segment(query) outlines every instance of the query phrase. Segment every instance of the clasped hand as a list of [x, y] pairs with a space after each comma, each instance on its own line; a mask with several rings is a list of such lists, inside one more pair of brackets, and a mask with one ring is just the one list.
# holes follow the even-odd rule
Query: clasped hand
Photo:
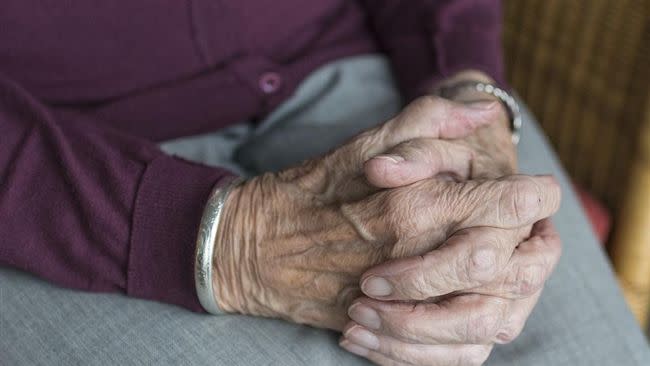
[[494, 343], [507, 343], [519, 334], [560, 254], [560, 241], [548, 218], [559, 208], [560, 188], [552, 177], [495, 174], [468, 137], [502, 117], [503, 111], [497, 103], [460, 104], [427, 95], [411, 103], [397, 117], [359, 135], [331, 153], [282, 172], [261, 175], [234, 189], [226, 202], [221, 229], [215, 243], [213, 286], [219, 306], [226, 311], [272, 317], [342, 331], [341, 347], [380, 364], [391, 365], [412, 364], [481, 364], [488, 356]]

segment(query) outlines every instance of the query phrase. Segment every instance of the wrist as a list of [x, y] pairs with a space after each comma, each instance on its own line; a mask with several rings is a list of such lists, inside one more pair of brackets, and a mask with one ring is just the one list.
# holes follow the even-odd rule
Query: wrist
[[[254, 247], [253, 239], [259, 236], [258, 231], [251, 223], [254, 212], [252, 203], [246, 198], [255, 197], [251, 193], [258, 184], [255, 178], [239, 186], [233, 187], [224, 204], [219, 231], [215, 237], [213, 257], [213, 276], [212, 283], [216, 301], [220, 309], [226, 312], [250, 313], [252, 311], [247, 294], [253, 291], [249, 274], [254, 272], [254, 258], [250, 257], [252, 247]], [[245, 235], [247, 225], [253, 235]]]
[[[495, 81], [484, 73], [473, 70], [466, 70], [446, 79], [434, 87], [433, 92], [446, 98], [459, 103], [468, 104], [484, 102], [499, 101], [500, 112], [497, 119], [490, 124], [478, 129], [472, 134], [462, 139], [475, 153], [476, 164], [479, 168], [473, 170], [472, 178], [492, 178], [503, 175], [517, 173], [516, 148], [514, 143], [510, 115], [502, 100], [495, 95], [472, 88], [460, 87], [454, 88], [455, 85], [460, 85], [467, 82], [477, 82], [491, 84]], [[453, 92], [442, 92], [446, 90], [452, 90]]]
[[510, 130], [510, 126], [508, 116], [508, 112], [500, 99], [494, 95], [476, 90], [472, 88], [454, 88], [453, 93], [443, 92], [457, 85], [467, 82], [477, 82], [489, 84], [493, 84], [496, 82], [489, 75], [477, 70], [465, 70], [455, 74], [450, 77], [445, 79], [438, 83], [432, 88], [431, 93], [456, 102], [466, 104], [495, 101], [499, 101], [499, 107], [504, 118], [499, 118], [498, 123], [499, 127], [505, 127], [506, 130]]
[[[339, 286], [343, 289], [356, 283], [355, 278], [345, 278], [346, 282], [341, 286], [339, 276], [325, 275], [333, 266], [330, 261], [335, 252], [335, 244], [355, 242], [358, 234], [341, 213], [338, 206], [323, 204], [292, 181], [288, 182], [271, 172], [252, 179], [232, 190], [224, 206], [222, 228], [215, 239], [213, 285], [216, 302], [223, 311], [262, 316], [283, 318], [300, 323], [316, 324], [339, 330], [344, 323], [345, 310], [337, 308], [343, 304], [348, 304], [352, 299], [347, 297], [348, 293], [329, 293]], [[314, 306], [319, 314], [317, 318], [304, 306]], [[331, 314], [333, 308], [341, 310]], [[353, 261], [343, 264], [349, 267]]]
[[476, 70], [472, 69], [468, 69], [456, 73], [442, 80], [435, 85], [432, 90], [434, 92], [444, 87], [447, 87], [460, 82], [467, 81], [476, 81], [490, 84], [494, 84], [495, 80], [487, 74], [481, 71]]

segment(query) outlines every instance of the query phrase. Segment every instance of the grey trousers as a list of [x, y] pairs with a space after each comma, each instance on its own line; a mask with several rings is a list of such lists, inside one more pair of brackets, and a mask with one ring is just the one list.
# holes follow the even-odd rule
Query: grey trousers
[[[130, 298], [115, 294], [93, 294], [59, 288], [15, 270], [0, 268], [0, 365], [110, 365], [188, 364], [197, 365], [365, 365], [364, 361], [338, 348], [336, 333], [276, 320], [236, 315], [212, 316], [193, 313], [174, 306]], [[611, 270], [569, 185], [566, 175], [533, 118], [528, 113], [519, 150], [521, 170], [526, 173], [553, 173], [558, 177], [564, 190], [564, 200], [555, 220], [564, 242], [564, 254], [521, 336], [513, 344], [496, 347], [487, 364], [496, 365], [650, 365], [650, 354], [647, 343], [624, 302]], [[280, 107], [258, 126], [245, 123], [211, 134], [167, 142], [161, 146], [165, 151], [210, 164], [225, 165], [243, 174], [279, 169], [330, 149], [360, 130], [383, 121], [397, 112], [401, 104], [386, 61], [382, 57], [369, 55], [342, 60], [323, 67], [305, 80], [292, 98]]]

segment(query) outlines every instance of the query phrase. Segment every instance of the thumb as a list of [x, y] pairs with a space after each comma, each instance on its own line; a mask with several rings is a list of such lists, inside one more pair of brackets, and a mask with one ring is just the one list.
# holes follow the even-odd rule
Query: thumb
[[456, 180], [461, 181], [468, 179], [471, 172], [473, 156], [472, 152], [468, 147], [461, 145], [456, 142], [436, 139], [416, 139], [401, 144], [383, 154], [373, 157], [364, 164], [364, 171], [367, 181], [374, 186], [380, 188], [393, 188], [408, 185], [418, 181], [435, 177], [444, 174]]

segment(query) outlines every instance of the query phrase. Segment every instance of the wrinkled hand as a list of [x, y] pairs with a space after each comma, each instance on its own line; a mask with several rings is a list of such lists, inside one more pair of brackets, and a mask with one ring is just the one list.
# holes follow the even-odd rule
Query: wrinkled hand
[[[460, 231], [447, 240], [444, 245], [421, 256], [401, 259], [377, 266], [363, 275], [362, 284], [365, 293], [371, 296], [359, 299], [348, 309], [352, 320], [344, 329], [343, 347], [382, 365], [412, 364], [417, 365], [482, 364], [487, 358], [494, 343], [507, 343], [514, 339], [521, 331], [540, 294], [544, 282], [553, 269], [560, 255], [560, 241], [549, 219], [535, 223], [532, 236], [514, 249], [507, 241], [501, 241], [509, 235], [500, 236], [490, 228], [472, 228]], [[379, 301], [375, 299], [405, 300], [401, 302]], [[512, 252], [509, 258], [502, 254]]]
[[[380, 364], [480, 364], [488, 357], [493, 343], [508, 343], [518, 335], [539, 297], [544, 282], [552, 271], [560, 256], [561, 248], [558, 236], [549, 220], [541, 220], [533, 228], [521, 227], [509, 230], [491, 227], [471, 228], [456, 232], [439, 248], [423, 255], [380, 265], [366, 272], [362, 278], [362, 288], [368, 296], [383, 300], [402, 300], [408, 303], [395, 303], [363, 298], [354, 303], [348, 312], [353, 320], [346, 326], [341, 344], [345, 348]], [[410, 184], [419, 180], [427, 167], [435, 167], [449, 160], [449, 152], [442, 150], [435, 139], [417, 139], [399, 145], [387, 152], [391, 158], [376, 157], [366, 162], [365, 171], [369, 181], [377, 187], [392, 188]], [[471, 178], [492, 178], [513, 173], [516, 169], [516, 159], [507, 124], [507, 116], [503, 109], [495, 122], [454, 143], [467, 147], [471, 160], [458, 166], [469, 170], [467, 176]], [[459, 100], [469, 103], [481, 102], [478, 95], [459, 95]]]
[[[215, 267], [214, 288], [218, 304], [225, 311], [284, 318], [295, 322], [341, 330], [347, 321], [346, 310], [352, 300], [360, 295], [358, 285], [360, 276], [367, 268], [392, 258], [423, 254], [434, 248], [453, 232], [476, 226], [490, 226], [506, 228], [523, 227], [548, 216], [557, 209], [559, 191], [544, 177], [510, 177], [493, 181], [457, 183], [428, 178], [406, 187], [380, 191], [367, 183], [363, 175], [363, 163], [384, 151], [414, 138], [451, 139], [461, 137], [493, 119], [494, 106], [470, 108], [431, 97], [424, 97], [412, 103], [399, 115], [379, 127], [361, 134], [342, 147], [323, 157], [277, 174], [267, 174], [253, 179], [232, 191], [226, 204], [220, 234], [215, 243]], [[442, 164], [439, 171], [453, 171], [455, 167]], [[523, 215], [518, 216], [512, 211], [520, 208]]]
[[490, 123], [482, 126], [471, 133], [453, 140], [443, 140], [422, 136], [405, 141], [370, 159], [364, 165], [365, 174], [368, 180], [373, 186], [381, 188], [392, 188], [406, 185], [431, 176], [431, 172], [443, 170], [456, 180], [475, 179], [492, 179], [517, 173], [516, 149], [511, 140], [511, 133], [509, 125], [509, 118], [505, 109], [496, 99], [475, 91], [468, 91], [455, 96], [455, 102], [464, 104], [471, 107], [492, 106], [493, 110]]

